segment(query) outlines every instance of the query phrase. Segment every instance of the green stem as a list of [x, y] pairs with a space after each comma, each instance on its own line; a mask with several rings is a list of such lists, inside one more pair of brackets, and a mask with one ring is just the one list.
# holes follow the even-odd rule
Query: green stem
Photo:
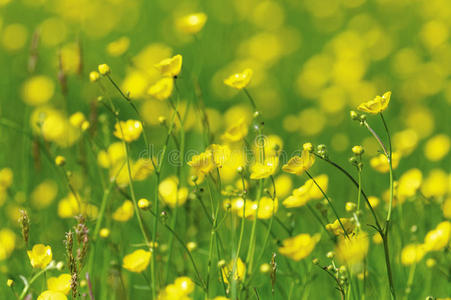
[[256, 197], [257, 203], [257, 208], [253, 222], [251, 231], [250, 240], [250, 246], [249, 246], [247, 255], [246, 259], [246, 263], [248, 268], [248, 272], [249, 276], [252, 272], [252, 268], [256, 243], [256, 228], [258, 217], [258, 212], [260, 201], [261, 196], [263, 191], [263, 186], [264, 180], [260, 178], [259, 185]]

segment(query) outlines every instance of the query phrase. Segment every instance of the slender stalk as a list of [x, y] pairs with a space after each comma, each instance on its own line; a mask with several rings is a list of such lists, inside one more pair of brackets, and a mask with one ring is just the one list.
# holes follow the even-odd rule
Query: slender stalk
[[243, 89], [243, 90], [249, 100], [254, 111], [254, 112], [257, 111], [257, 107], [253, 98], [250, 94], [246, 88]]
[[339, 217], [338, 213], [335, 208], [331, 201], [321, 187], [316, 181], [310, 174], [308, 171], [304, 171], [307, 175], [314, 183], [321, 192], [327, 201], [332, 210], [340, 225], [344, 232], [345, 236], [349, 239], [348, 233], [347, 232]]
[[250, 238], [250, 242], [246, 259], [246, 261], [248, 272], [249, 276], [252, 272], [252, 268], [256, 243], [256, 228], [258, 217], [258, 212], [261, 196], [263, 191], [264, 181], [263, 179], [260, 179], [256, 197], [257, 203], [257, 208], [255, 217], [253, 221]]

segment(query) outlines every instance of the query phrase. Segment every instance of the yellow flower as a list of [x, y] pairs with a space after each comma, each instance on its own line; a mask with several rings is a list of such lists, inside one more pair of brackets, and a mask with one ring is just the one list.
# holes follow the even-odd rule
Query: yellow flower
[[247, 87], [249, 83], [252, 78], [253, 72], [253, 70], [249, 68], [246, 68], [243, 72], [234, 74], [225, 79], [224, 82], [227, 85], [233, 88], [240, 90]]
[[56, 182], [52, 180], [45, 180], [34, 188], [30, 196], [30, 200], [33, 207], [40, 209], [48, 207], [54, 200], [57, 195], [58, 191], [58, 186]]
[[118, 121], [120, 122], [115, 124], [115, 128], [114, 135], [118, 138], [123, 140], [126, 142], [130, 142], [138, 139], [140, 136], [143, 130], [141, 122], [137, 120], [135, 120], [129, 119], [131, 120], [123, 121]]
[[[370, 166], [377, 171], [381, 173], [385, 173], [389, 172], [389, 163], [387, 158], [384, 154], [380, 154], [375, 157], [373, 157], [370, 161]], [[401, 156], [398, 152], [393, 152], [392, 155], [392, 166], [394, 170], [398, 167]]]
[[[287, 174], [281, 174], [275, 179], [276, 193], [277, 197], [284, 197], [288, 195], [292, 189], [293, 184], [291, 178], [292, 177]], [[274, 192], [271, 186], [270, 189], [273, 194]]]
[[315, 156], [307, 150], [303, 150], [301, 156], [295, 156], [290, 159], [282, 168], [282, 170], [288, 173], [299, 175], [300, 175], [305, 171], [307, 170], [314, 164], [315, 160]]
[[375, 96], [377, 97], [372, 100], [361, 104], [357, 107], [358, 110], [369, 113], [373, 114], [377, 114], [383, 112], [388, 106], [390, 100], [391, 94], [390, 90], [387, 92], [382, 95], [384, 96]]
[[194, 283], [189, 277], [183, 276], [182, 277], [178, 277], [174, 282], [174, 284], [183, 294], [187, 295], [193, 292], [195, 287], [194, 284]]
[[195, 13], [184, 16], [178, 19], [177, 18], [176, 25], [177, 29], [181, 32], [188, 34], [195, 34], [199, 32], [204, 26], [207, 20], [207, 16], [205, 13], [199, 12], [201, 13]]
[[5, 228], [0, 230], [0, 261], [7, 259], [12, 253], [15, 247], [16, 243], [16, 237], [13, 231], [9, 229]]
[[211, 151], [213, 160], [217, 168], [222, 168], [223, 166], [227, 161], [230, 157], [231, 153], [230, 147], [228, 145], [224, 145], [212, 144], [207, 148], [207, 151]]
[[197, 174], [207, 174], [212, 171], [215, 167], [217, 165], [215, 165], [212, 152], [210, 150], [206, 150], [208, 151], [203, 152], [198, 155], [194, 155], [191, 160], [187, 164], [194, 169], [195, 169]]
[[246, 267], [242, 260], [238, 257], [237, 259], [232, 261], [228, 264], [222, 268], [222, 275], [224, 282], [224, 283], [229, 284], [230, 280], [239, 281], [243, 279], [246, 271]]
[[414, 196], [421, 185], [422, 181], [422, 172], [418, 169], [414, 168], [407, 171], [401, 176], [398, 182], [397, 191], [397, 203], [403, 203], [407, 197], [408, 198]]
[[44, 104], [48, 102], [52, 98], [54, 94], [54, 84], [52, 80], [47, 76], [39, 75], [40, 76], [35, 76], [29, 79], [23, 84], [22, 89], [22, 97], [25, 103], [35, 106]]
[[134, 209], [133, 204], [130, 200], [127, 200], [123, 202], [123, 203], [120, 207], [116, 209], [112, 216], [112, 218], [116, 221], [121, 222], [125, 222], [129, 220], [133, 217], [134, 213]]
[[86, 118], [82, 112], [76, 112], [70, 116], [69, 121], [72, 126], [79, 129], [83, 130], [83, 131], [89, 128], [89, 123], [86, 119]]
[[80, 214], [85, 215], [91, 218], [95, 218], [98, 212], [98, 208], [94, 205], [90, 204], [85, 201], [78, 199], [71, 192], [68, 196], [60, 200], [58, 204], [58, 213], [59, 217], [64, 218], [70, 218]]
[[111, 56], [116, 57], [121, 55], [127, 51], [129, 47], [130, 43], [130, 39], [128, 37], [124, 36], [108, 44], [106, 48], [107, 53]]
[[410, 265], [418, 263], [423, 257], [424, 256], [426, 252], [425, 253], [424, 245], [418, 244], [408, 244], [402, 249], [401, 254], [401, 263], [404, 265]]
[[189, 294], [194, 291], [194, 283], [189, 277], [183, 276], [177, 278], [173, 283], [168, 285], [163, 289], [162, 289], [157, 298], [159, 300], [190, 300]]
[[11, 186], [13, 182], [13, 175], [14, 177], [12, 170], [9, 168], [4, 168], [0, 170], [0, 186], [5, 188], [5, 189]]
[[38, 268], [42, 269], [46, 268], [49, 263], [51, 262], [52, 258], [52, 251], [50, 246], [46, 246], [42, 244], [35, 244], [30, 252], [28, 249], [27, 253], [31, 264], [33, 268]]
[[[283, 205], [288, 208], [300, 207], [306, 204], [309, 200], [314, 199], [320, 199], [324, 196], [311, 178], [305, 182], [305, 184], [298, 188], [294, 190], [292, 194], [288, 198], [283, 201]], [[315, 177], [314, 178], [317, 183], [322, 189], [326, 193], [328, 186], [328, 176], [324, 174]]]
[[450, 241], [451, 231], [451, 222], [447, 221], [442, 221], [444, 222], [439, 223], [435, 229], [428, 232], [424, 240], [425, 249], [428, 251], [439, 251], [443, 249], [448, 245]]
[[149, 263], [151, 256], [151, 252], [143, 250], [144, 249], [138, 249], [132, 253], [127, 255], [123, 258], [123, 267], [128, 270], [132, 272], [140, 273], [146, 269]]
[[6, 283], [8, 287], [12, 287], [14, 285], [14, 281], [12, 279], [8, 279]]
[[183, 205], [186, 201], [188, 197], [188, 189], [185, 187], [179, 187], [178, 180], [177, 176], [170, 176], [161, 182], [158, 188], [159, 193], [163, 201], [172, 208]]
[[449, 181], [449, 176], [443, 170], [439, 169], [432, 169], [424, 181], [421, 187], [421, 191], [424, 196], [428, 198], [431, 197], [439, 197], [445, 195], [448, 191], [450, 186]]
[[38, 300], [67, 300], [67, 298], [65, 294], [58, 291], [54, 291], [48, 290], [43, 292], [42, 292], [37, 299]]
[[71, 289], [71, 275], [69, 274], [61, 274], [60, 276], [56, 277], [50, 277], [47, 281], [47, 286], [48, 290], [58, 292], [60, 292], [66, 295], [68, 294]]
[[260, 199], [260, 202], [258, 206], [257, 217], [259, 219], [268, 219], [270, 218], [277, 212], [278, 208], [278, 200], [277, 198], [273, 199], [265, 196]]
[[273, 156], [271, 157], [267, 157], [263, 163], [259, 162], [256, 162], [256, 163], [252, 165], [250, 178], [253, 179], [261, 179], [266, 178], [272, 175], [276, 172], [278, 165], [279, 161], [278, 157]]
[[182, 56], [180, 55], [176, 55], [170, 58], [167, 58], [161, 61], [157, 64], [155, 66], [160, 72], [162, 76], [170, 77], [174, 77], [178, 76], [181, 70], [182, 66]]
[[110, 67], [106, 64], [101, 64], [98, 66], [98, 70], [101, 75], [106, 75], [110, 73], [111, 72]]
[[91, 71], [89, 74], [89, 78], [90, 82], [94, 82], [98, 81], [99, 77], [100, 79], [100, 74], [96, 71]]
[[149, 87], [147, 93], [154, 98], [158, 100], [164, 100], [168, 99], [171, 95], [173, 91], [174, 83], [174, 79], [171, 77], [163, 77], [163, 78], [157, 81], [156, 83]]
[[59, 155], [55, 157], [55, 163], [57, 166], [61, 166], [65, 165], [66, 161], [65, 157], [60, 155]]
[[367, 234], [362, 231], [357, 234], [352, 236], [348, 239], [347, 237], [341, 236], [338, 238], [338, 242], [335, 248], [335, 252], [338, 260], [343, 263], [351, 265], [357, 264], [361, 262], [367, 254], [369, 246], [369, 242]]
[[451, 147], [451, 142], [449, 136], [445, 134], [439, 134], [435, 136], [428, 140], [424, 148], [424, 152], [427, 159], [431, 161], [438, 161], [445, 157], [448, 153]]
[[149, 208], [151, 204], [149, 200], [144, 198], [142, 198], [138, 200], [138, 207], [142, 209], [146, 209]]
[[220, 137], [225, 141], [230, 143], [234, 142], [237, 142], [241, 140], [248, 135], [248, 124], [245, 118], [241, 118], [238, 122], [227, 129], [227, 131]]
[[298, 234], [300, 235], [283, 240], [283, 246], [279, 248], [279, 252], [284, 255], [296, 261], [300, 261], [310, 255], [313, 250], [320, 239], [320, 235], [316, 234], [312, 236], [308, 234]]
[[[326, 229], [332, 232], [333, 234], [337, 236], [344, 235], [344, 232], [342, 227], [340, 223], [337, 218], [332, 224], [328, 224], [326, 225]], [[345, 228], [347, 234], [349, 235], [353, 232], [355, 228], [355, 224], [353, 219], [349, 218], [340, 218], [341, 223], [342, 223], [344, 228]]]
[[110, 230], [107, 228], [102, 228], [99, 232], [99, 236], [103, 238], [108, 238], [110, 234]]

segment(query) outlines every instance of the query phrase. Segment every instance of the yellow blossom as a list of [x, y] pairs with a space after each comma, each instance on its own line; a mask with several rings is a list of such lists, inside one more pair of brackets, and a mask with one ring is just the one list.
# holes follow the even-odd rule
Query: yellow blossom
[[106, 64], [101, 64], [98, 66], [98, 70], [101, 75], [106, 75], [110, 73], [111, 72], [110, 67]]
[[290, 159], [282, 168], [282, 170], [288, 173], [299, 175], [300, 175], [305, 171], [306, 171], [314, 164], [315, 160], [315, 156], [311, 153], [309, 151], [303, 150], [301, 156], [295, 156]]
[[376, 96], [373, 100], [360, 104], [357, 108], [358, 110], [369, 113], [373, 114], [377, 114], [383, 112], [388, 106], [390, 100], [391, 94], [390, 90], [381, 96]]
[[345, 263], [351, 265], [357, 264], [361, 262], [367, 254], [369, 246], [369, 242], [367, 234], [362, 231], [357, 234], [352, 236], [348, 239], [347, 237], [343, 236], [339, 236], [338, 242], [336, 246], [335, 251], [337, 258], [340, 262]]
[[213, 159], [213, 155], [211, 151], [209, 150], [208, 150], [198, 155], [194, 155], [191, 160], [187, 164], [194, 169], [195, 169], [197, 175], [198, 174], [207, 174], [212, 171], [215, 167], [216, 166]]
[[100, 76], [100, 74], [96, 71], [91, 71], [89, 74], [89, 78], [90, 82], [95, 82], [99, 80]]
[[129, 220], [133, 217], [134, 213], [134, 209], [133, 204], [130, 200], [125, 200], [122, 205], [115, 210], [112, 216], [113, 220], [120, 222], [125, 222]]
[[406, 198], [411, 197], [416, 194], [417, 190], [420, 188], [422, 181], [422, 172], [418, 169], [414, 168], [407, 171], [402, 175], [398, 181], [397, 191], [398, 203], [403, 203]]
[[253, 70], [249, 68], [244, 69], [241, 73], [236, 73], [226, 78], [224, 81], [225, 84], [233, 88], [240, 90], [247, 87], [253, 75]]
[[174, 86], [174, 79], [171, 77], [163, 77], [163, 78], [159, 80], [148, 89], [147, 92], [149, 95], [158, 100], [165, 100], [169, 98], [172, 94]]
[[43, 292], [38, 296], [37, 300], [67, 300], [67, 298], [65, 294], [58, 291], [54, 291], [48, 290]]
[[138, 200], [138, 207], [142, 209], [146, 209], [150, 207], [151, 204], [150, 201], [144, 198], [142, 198]]
[[245, 118], [241, 118], [237, 123], [228, 128], [224, 134], [220, 137], [225, 141], [231, 143], [240, 141], [241, 140], [248, 135], [248, 124]]
[[224, 283], [229, 284], [230, 280], [239, 281], [243, 279], [246, 271], [246, 267], [242, 260], [238, 257], [237, 259], [232, 261], [228, 264], [222, 268], [222, 275], [224, 282]]
[[162, 76], [170, 77], [174, 77], [178, 76], [181, 70], [182, 66], [182, 56], [180, 55], [176, 55], [170, 58], [167, 58], [161, 61], [157, 64], [155, 66], [160, 72]]
[[8, 258], [12, 253], [15, 247], [16, 243], [16, 237], [13, 231], [9, 229], [5, 228], [0, 230], [0, 261], [2, 261]]
[[129, 142], [137, 140], [140, 136], [143, 130], [141, 122], [137, 120], [135, 120], [129, 119], [131, 120], [123, 121], [118, 121], [120, 122], [115, 124], [115, 128], [114, 135], [118, 138], [124, 140], [125, 142]]
[[59, 217], [64, 218], [70, 218], [80, 214], [85, 215], [91, 218], [95, 218], [98, 212], [98, 208], [94, 205], [88, 203], [77, 196], [76, 198], [71, 192], [68, 196], [60, 200], [58, 204], [58, 213]]
[[401, 254], [401, 263], [404, 265], [410, 265], [418, 263], [423, 257], [425, 254], [425, 250], [423, 245], [419, 244], [408, 244], [402, 249]]
[[424, 181], [421, 187], [421, 191], [424, 196], [428, 198], [431, 197], [439, 197], [444, 195], [447, 193], [450, 186], [449, 182], [449, 178], [447, 174], [443, 170], [439, 169], [432, 169]]
[[99, 236], [103, 238], [108, 238], [110, 234], [110, 230], [107, 228], [102, 228], [99, 232]]
[[27, 253], [31, 264], [33, 268], [38, 268], [42, 269], [46, 268], [49, 263], [51, 262], [52, 258], [52, 251], [50, 246], [46, 246], [42, 244], [35, 244], [30, 252], [28, 249]]
[[[283, 205], [288, 208], [300, 207], [306, 204], [309, 200], [314, 199], [319, 199], [323, 197], [322, 193], [313, 181], [314, 180], [310, 179], [305, 182], [305, 184], [298, 188], [294, 190], [290, 196], [283, 201]], [[323, 174], [313, 178], [325, 193], [328, 187], [328, 176], [325, 174]]]
[[35, 187], [31, 194], [30, 199], [32, 205], [36, 208], [40, 209], [48, 207], [54, 200], [57, 195], [58, 191], [58, 186], [55, 181], [51, 180], [45, 180]]
[[424, 148], [424, 152], [427, 159], [431, 161], [438, 161], [445, 157], [448, 153], [451, 147], [451, 142], [449, 136], [445, 134], [439, 134], [435, 136], [428, 140]]
[[106, 48], [107, 53], [111, 56], [116, 57], [121, 55], [125, 53], [128, 49], [130, 44], [130, 40], [128, 37], [124, 36], [108, 44]]
[[284, 255], [296, 261], [300, 261], [310, 255], [313, 250], [320, 239], [320, 235], [316, 234], [312, 236], [308, 234], [299, 234], [299, 235], [283, 240], [283, 246], [279, 248], [279, 252]]
[[147, 267], [149, 263], [151, 256], [151, 252], [143, 250], [144, 249], [138, 249], [132, 253], [127, 255], [123, 258], [123, 267], [129, 271], [137, 273], [144, 271]]
[[448, 245], [450, 241], [451, 231], [451, 221], [444, 221], [439, 223], [434, 230], [429, 231], [425, 237], [424, 241], [425, 249], [428, 251], [439, 251], [443, 249]]
[[58, 292], [60, 292], [66, 295], [68, 294], [71, 289], [71, 275], [66, 273], [67, 274], [61, 274], [60, 276], [56, 277], [50, 277], [47, 281], [47, 286], [48, 290]]
[[176, 20], [176, 28], [181, 32], [188, 34], [195, 34], [199, 32], [204, 26], [207, 20], [207, 16], [205, 13], [199, 12], [200, 13], [195, 13], [184, 16]]
[[161, 182], [158, 188], [159, 193], [163, 201], [172, 208], [183, 205], [186, 201], [188, 197], [188, 189], [185, 187], [179, 187], [178, 177], [174, 176], [170, 176]]
[[278, 199], [276, 198], [272, 199], [272, 198], [265, 196], [260, 199], [260, 200], [257, 211], [257, 218], [260, 219], [268, 219], [270, 218], [277, 212], [278, 208]]
[[263, 163], [259, 162], [254, 163], [251, 167], [251, 171], [250, 178], [255, 180], [260, 179], [266, 178], [274, 174], [276, 171], [278, 167], [279, 162], [279, 158], [276, 156], [270, 156], [265, 159]]
[[211, 151], [213, 160], [216, 166], [216, 167], [221, 168], [227, 161], [230, 157], [231, 153], [230, 147], [228, 145], [224, 145], [212, 144], [207, 148], [207, 151]]
[[341, 223], [342, 224], [346, 231], [347, 235], [349, 235], [354, 231], [355, 227], [355, 223], [353, 219], [349, 218], [340, 218], [341, 224], [340, 223], [337, 218], [333, 223], [329, 224], [326, 225], [326, 229], [332, 232], [334, 235], [339, 236], [344, 235], [344, 232]]
[[[372, 168], [381, 173], [387, 173], [389, 170], [389, 163], [387, 158], [384, 154], [380, 154], [375, 157], [374, 157], [370, 160], [370, 164]], [[393, 152], [392, 155], [392, 168], [395, 169], [398, 167], [401, 156], [398, 152]]]
[[53, 97], [54, 93], [54, 83], [49, 77], [41, 75], [33, 77], [29, 79], [23, 84], [22, 89], [22, 97], [25, 103], [35, 106], [41, 105], [46, 103]]

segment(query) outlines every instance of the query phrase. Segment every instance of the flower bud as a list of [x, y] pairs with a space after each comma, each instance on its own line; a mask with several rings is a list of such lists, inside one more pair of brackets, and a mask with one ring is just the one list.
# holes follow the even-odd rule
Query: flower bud
[[345, 210], [348, 212], [354, 212], [356, 208], [356, 204], [352, 202], [346, 202], [345, 206]]
[[61, 166], [65, 165], [66, 161], [65, 157], [60, 155], [56, 156], [55, 161], [55, 163], [57, 166]]
[[353, 147], [352, 148], [352, 152], [356, 155], [362, 155], [364, 152], [364, 150], [362, 146], [358, 145], [357, 145]]
[[305, 150], [311, 152], [313, 151], [313, 147], [312, 143], [308, 142], [306, 143], [304, 143], [303, 146], [303, 150]]
[[106, 64], [101, 64], [98, 66], [98, 70], [101, 75], [106, 75], [110, 73], [111, 72], [110, 67]]
[[327, 251], [326, 257], [330, 259], [333, 259], [335, 255], [333, 251], [329, 251], [328, 253]]
[[95, 82], [99, 79], [100, 75], [97, 71], [91, 71], [89, 74], [90, 83], [91, 82]]
[[14, 281], [12, 279], [8, 279], [6, 283], [8, 287], [12, 287], [14, 285]]
[[145, 210], [149, 208], [151, 204], [150, 201], [144, 198], [142, 198], [138, 200], [138, 207], [144, 210]]
[[358, 120], [359, 116], [356, 111], [351, 110], [350, 112], [350, 116], [352, 120]]

